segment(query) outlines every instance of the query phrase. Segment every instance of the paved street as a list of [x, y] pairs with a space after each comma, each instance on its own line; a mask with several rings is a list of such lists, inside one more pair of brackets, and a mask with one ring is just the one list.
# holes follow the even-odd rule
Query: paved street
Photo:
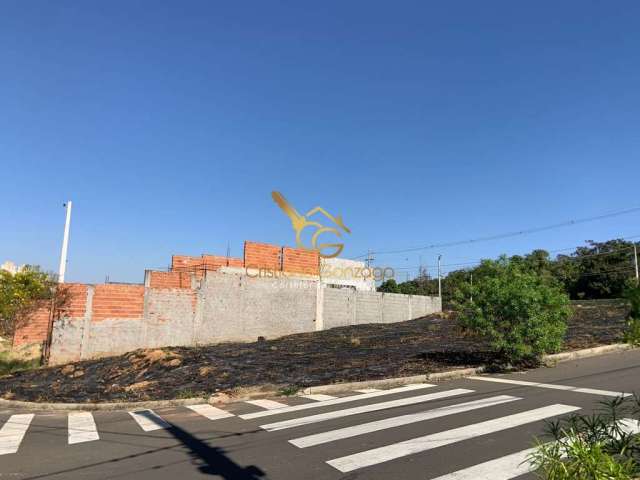
[[[543, 432], [545, 420], [557, 419], [575, 412], [591, 412], [602, 399], [640, 390], [640, 350], [562, 363], [555, 368], [545, 368], [518, 374], [463, 379], [439, 384], [417, 384], [385, 390], [364, 390], [345, 393], [339, 396], [317, 395], [233, 403], [218, 409], [207, 405], [129, 412], [0, 412], [0, 478], [20, 479], [55, 478], [109, 479], [124, 478], [183, 479], [204, 477], [230, 479], [428, 479], [450, 480], [534, 478], [524, 460], [535, 436]], [[638, 429], [637, 423], [627, 422], [627, 428]]]

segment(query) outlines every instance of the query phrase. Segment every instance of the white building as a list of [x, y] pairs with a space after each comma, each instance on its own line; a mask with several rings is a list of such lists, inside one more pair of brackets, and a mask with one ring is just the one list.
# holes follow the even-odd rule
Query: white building
[[380, 276], [382, 271], [378, 268], [367, 268], [364, 262], [354, 260], [338, 258], [320, 258], [320, 279], [322, 283], [329, 285], [338, 286], [351, 287], [359, 291], [376, 291], [376, 280], [381, 280]]
[[7, 260], [9, 261], [6, 261], [0, 265], [0, 270], [3, 270], [8, 272], [12, 274], [13, 275], [23, 270], [24, 269], [24, 265], [20, 266], [17, 266], [14, 262]]

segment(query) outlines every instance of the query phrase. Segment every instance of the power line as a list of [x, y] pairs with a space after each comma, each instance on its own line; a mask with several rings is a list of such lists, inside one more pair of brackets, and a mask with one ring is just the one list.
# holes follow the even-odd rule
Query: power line
[[[591, 272], [581, 273], [574, 277], [576, 278], [580, 278], [588, 276], [594, 276], [603, 275], [607, 274], [614, 273], [628, 272], [633, 273], [635, 267], [632, 265], [628, 266], [614, 269], [595, 272]], [[443, 273], [443, 280], [447, 281], [446, 280], [447, 276]], [[434, 276], [431, 280], [437, 280]], [[452, 272], [450, 270], [447, 274]]]
[[[545, 231], [558, 228], [580, 224], [623, 215], [640, 211], [640, 206], [628, 209], [620, 210], [605, 214], [577, 219], [539, 227], [535, 227], [516, 231], [464, 240], [446, 242], [418, 247], [410, 247], [402, 249], [373, 251], [372, 254], [393, 254], [410, 252], [438, 248], [444, 248], [486, 241], [495, 240]], [[352, 258], [357, 259], [367, 255], [363, 254]]]
[[[561, 249], [549, 250], [548, 253], [555, 253], [563, 251], [574, 250], [578, 248], [589, 248], [582, 245], [581, 245], [573, 247], [569, 247]], [[632, 235], [634, 236], [621, 237], [618, 239], [623, 240], [629, 240], [633, 239], [640, 238], [640, 235]], [[598, 243], [604, 243], [602, 242], [595, 242]]]
[[583, 273], [578, 275], [577, 278], [579, 278], [587, 276], [594, 276], [607, 274], [612, 273], [618, 273], [627, 271], [634, 270], [635, 267], [633, 265], [629, 266], [616, 269], [609, 270], [596, 272], [591, 272]]
[[[630, 246], [610, 251], [578, 256], [562, 256], [562, 260], [567, 260], [571, 261], [600, 256], [616, 254], [621, 252], [633, 250], [633, 246]], [[484, 259], [481, 259], [472, 261], [458, 263], [444, 264], [440, 267], [462, 266], [479, 265]], [[580, 245], [579, 246], [556, 250], [547, 251], [547, 253], [552, 253], [569, 250], [575, 250], [579, 248], [589, 248], [588, 246]], [[393, 267], [394, 269], [401, 270], [415, 270], [419, 266], [410, 266], [406, 267]], [[640, 235], [631, 236], [620, 238], [620, 240], [627, 240], [640, 237]], [[424, 267], [431, 268], [435, 268], [435, 265], [421, 265]]]

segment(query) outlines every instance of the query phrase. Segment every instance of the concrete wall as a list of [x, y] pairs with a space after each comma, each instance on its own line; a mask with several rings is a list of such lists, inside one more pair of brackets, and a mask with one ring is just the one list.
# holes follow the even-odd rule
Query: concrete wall
[[356, 325], [372, 323], [392, 323], [405, 321], [441, 311], [439, 298], [363, 291], [347, 288], [324, 288], [323, 301], [323, 320], [324, 328], [330, 328], [349, 325]]
[[[173, 272], [168, 273], [147, 271], [144, 285], [78, 285], [73, 287], [72, 307], [67, 308], [53, 323], [50, 363], [55, 364], [119, 354], [136, 349], [178, 345], [184, 346], [231, 341], [255, 341], [258, 337], [273, 338], [284, 335], [358, 324], [398, 322], [440, 311], [440, 304], [437, 298], [359, 291], [352, 287], [334, 288], [323, 284], [320, 280], [306, 276], [276, 278], [252, 277], [238, 271], [208, 271], [202, 279], [197, 273]], [[25, 330], [22, 337], [37, 336], [42, 333]]]
[[323, 323], [324, 329], [357, 324], [356, 310], [356, 290], [349, 288], [325, 288], [323, 294]]
[[315, 281], [282, 279], [264, 278], [252, 278], [245, 275], [237, 275], [212, 272], [207, 275], [200, 290], [200, 315], [197, 328], [196, 343], [200, 344], [227, 341], [254, 341], [259, 337], [272, 338], [288, 334], [315, 331], [317, 290]]

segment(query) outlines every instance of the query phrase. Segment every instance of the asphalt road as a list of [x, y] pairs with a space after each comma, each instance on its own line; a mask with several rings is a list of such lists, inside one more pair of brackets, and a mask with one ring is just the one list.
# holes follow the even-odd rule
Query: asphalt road
[[621, 392], [640, 392], [640, 351], [636, 350], [560, 364], [556, 367], [533, 370], [526, 373], [463, 379], [434, 385], [416, 385], [383, 391], [351, 392], [332, 398], [279, 397], [266, 402], [226, 404], [222, 409], [178, 407], [139, 412], [119, 412], [65, 413], [0, 411], [0, 479], [178, 479], [205, 478], [238, 479], [412, 479], [431, 480], [534, 479], [523, 460], [535, 437], [544, 434], [545, 419], [555, 419], [577, 412], [591, 412], [603, 398], [611, 398]]

